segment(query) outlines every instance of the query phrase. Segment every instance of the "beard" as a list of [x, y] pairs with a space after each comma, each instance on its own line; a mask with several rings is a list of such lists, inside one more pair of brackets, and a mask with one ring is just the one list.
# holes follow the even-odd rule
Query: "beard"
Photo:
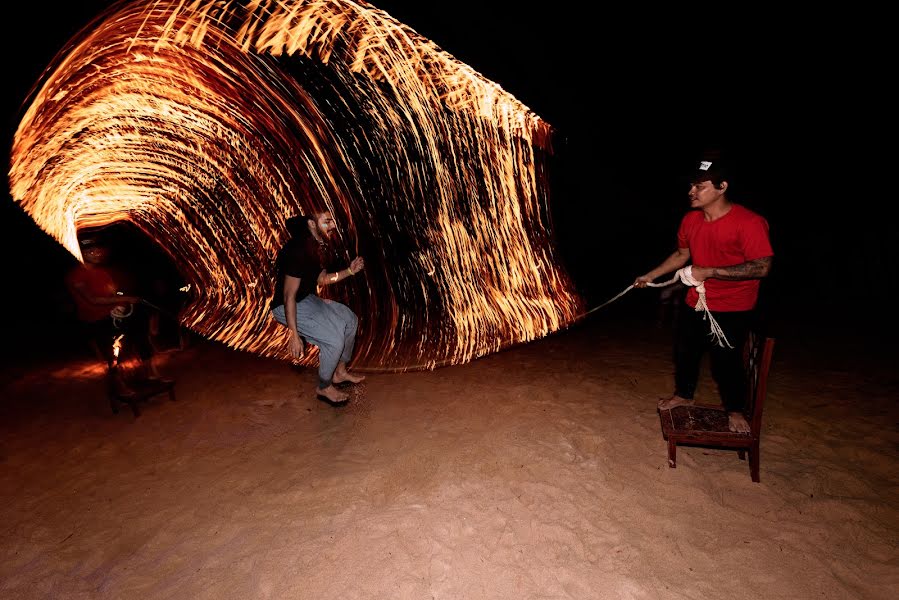
[[316, 224], [316, 229], [319, 239], [324, 243], [330, 243], [333, 237], [333, 230], [325, 230]]

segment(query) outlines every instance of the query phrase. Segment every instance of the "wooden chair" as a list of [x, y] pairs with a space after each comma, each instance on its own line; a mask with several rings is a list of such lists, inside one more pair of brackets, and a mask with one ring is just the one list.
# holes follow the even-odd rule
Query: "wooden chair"
[[746, 415], [750, 425], [750, 433], [736, 433], [728, 430], [728, 413], [719, 405], [698, 404], [678, 406], [672, 409], [659, 411], [663, 436], [668, 441], [668, 455], [669, 467], [676, 468], [676, 449], [678, 444], [696, 446], [737, 448], [739, 458], [745, 461], [745, 454], [748, 450], [751, 480], [759, 483], [759, 448], [763, 407], [767, 392], [767, 382], [775, 340], [752, 332], [748, 338], [743, 352], [747, 371], [747, 404]]
[[118, 415], [120, 403], [125, 403], [130, 407], [135, 418], [140, 416], [139, 402], [144, 402], [157, 395], [167, 393], [171, 402], [176, 400], [173, 381], [166, 379], [141, 379], [129, 381], [130, 389], [125, 393], [110, 386], [108, 395], [112, 412]]
[[169, 379], [148, 377], [147, 366], [145, 362], [135, 350], [134, 345], [126, 342], [120, 346], [120, 354], [109, 356], [106, 365], [107, 394], [112, 412], [118, 415], [120, 403], [128, 404], [135, 418], [141, 415], [139, 404], [147, 401], [157, 395], [168, 394], [170, 401], [176, 401], [174, 386], [175, 382]]

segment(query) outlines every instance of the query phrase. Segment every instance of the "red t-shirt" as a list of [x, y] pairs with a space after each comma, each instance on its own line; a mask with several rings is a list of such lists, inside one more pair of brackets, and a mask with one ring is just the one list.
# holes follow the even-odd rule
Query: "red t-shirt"
[[[714, 221], [706, 221], [702, 210], [693, 210], [687, 213], [682, 220], [678, 232], [678, 246], [690, 250], [692, 264], [703, 267], [726, 267], [765, 257], [774, 256], [768, 234], [768, 223], [763, 217], [738, 204], [732, 204], [731, 209], [722, 217]], [[710, 278], [705, 281], [706, 299], [710, 311], [746, 311], [754, 308], [758, 297], [759, 279], [732, 281]], [[694, 309], [699, 298], [695, 286], [688, 289], [686, 301]]]
[[127, 279], [122, 273], [115, 269], [104, 266], [88, 266], [81, 264], [72, 269], [67, 275], [66, 282], [76, 305], [77, 315], [79, 319], [85, 322], [95, 322], [109, 317], [111, 311], [116, 305], [94, 304], [88, 301], [74, 289], [81, 286], [90, 297], [110, 297], [123, 290]]

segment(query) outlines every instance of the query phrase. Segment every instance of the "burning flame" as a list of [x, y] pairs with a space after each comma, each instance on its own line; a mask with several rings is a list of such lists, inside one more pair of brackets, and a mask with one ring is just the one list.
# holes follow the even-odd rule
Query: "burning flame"
[[124, 337], [124, 334], [120, 334], [114, 338], [112, 346], [113, 356], [115, 365], [118, 365], [118, 361], [120, 353], [122, 346], [122, 341]]
[[376, 7], [348, 0], [138, 1], [117, 5], [80, 33], [55, 60], [34, 94], [15, 135], [10, 172], [11, 193], [35, 222], [80, 259], [77, 230], [129, 220], [167, 251], [194, 293], [181, 317], [183, 324], [206, 336], [243, 350], [287, 359], [287, 332], [269, 316], [273, 257], [287, 237], [286, 218], [329, 208], [343, 229], [337, 248], [344, 261], [358, 254], [366, 259], [367, 270], [346, 282], [325, 288], [322, 294], [347, 303], [361, 318], [355, 366], [399, 370], [459, 363], [554, 332], [573, 322], [583, 303], [554, 257], [546, 160], [551, 151], [551, 127], [502, 88]]

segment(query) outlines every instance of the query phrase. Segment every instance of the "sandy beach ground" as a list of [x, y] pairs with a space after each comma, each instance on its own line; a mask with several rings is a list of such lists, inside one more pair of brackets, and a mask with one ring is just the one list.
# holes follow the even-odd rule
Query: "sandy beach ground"
[[[317, 374], [199, 340], [188, 349], [164, 353], [163, 368], [177, 380], [177, 401], [155, 397], [136, 419], [126, 407], [114, 416], [104, 396], [102, 373], [88, 353], [5, 369], [2, 380], [0, 478], [0, 596], [5, 598], [412, 599], [890, 599], [899, 597], [898, 375], [893, 357], [859, 343], [841, 342], [836, 356], [833, 336], [779, 338], [770, 379], [761, 453], [761, 483], [751, 483], [748, 466], [734, 451], [681, 447], [676, 470], [669, 468], [654, 402], [671, 388], [670, 331], [647, 321], [619, 319], [611, 311], [561, 333], [465, 364], [426, 372], [370, 374], [343, 409], [330, 406], [312, 396]], [[698, 399], [715, 401], [715, 386], [704, 369]]]

